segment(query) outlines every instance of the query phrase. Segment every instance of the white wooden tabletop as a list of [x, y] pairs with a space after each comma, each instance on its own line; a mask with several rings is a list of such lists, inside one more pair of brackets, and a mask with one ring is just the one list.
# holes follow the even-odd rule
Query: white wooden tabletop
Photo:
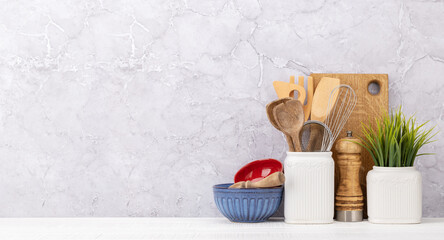
[[336, 222], [332, 224], [318, 225], [300, 225], [286, 224], [280, 219], [276, 219], [262, 223], [233, 223], [224, 218], [2, 218], [0, 222], [0, 239], [14, 240], [19, 239], [55, 239], [59, 240], [72, 239], [100, 239], [125, 239], [129, 240], [138, 239], [259, 239], [290, 239], [294, 240], [303, 239], [337, 239], [344, 240], [351, 239], [356, 240], [373, 239], [388, 239], [392, 240], [401, 239], [405, 240], [414, 239], [426, 240], [431, 239], [444, 239], [444, 218], [424, 219], [422, 224], [391, 225], [382, 225], [365, 222], [353, 223], [344, 223]]

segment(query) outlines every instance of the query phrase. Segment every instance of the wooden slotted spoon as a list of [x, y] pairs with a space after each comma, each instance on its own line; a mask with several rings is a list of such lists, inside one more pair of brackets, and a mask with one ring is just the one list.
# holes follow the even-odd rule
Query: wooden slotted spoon
[[291, 136], [295, 152], [301, 152], [301, 148], [299, 138], [299, 133], [303, 125], [304, 121], [304, 114], [302, 105], [300, 101], [293, 99], [280, 104], [276, 106], [273, 110], [273, 114], [275, 118], [277, 124], [283, 133], [287, 134], [287, 135]]

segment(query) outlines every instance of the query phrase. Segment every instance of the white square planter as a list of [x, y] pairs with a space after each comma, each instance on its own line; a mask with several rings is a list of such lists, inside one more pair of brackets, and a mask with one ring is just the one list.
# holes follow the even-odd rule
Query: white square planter
[[413, 167], [378, 167], [374, 166], [372, 170], [367, 173], [367, 197], [368, 219], [370, 223], [420, 223], [422, 214], [422, 180], [420, 172]]

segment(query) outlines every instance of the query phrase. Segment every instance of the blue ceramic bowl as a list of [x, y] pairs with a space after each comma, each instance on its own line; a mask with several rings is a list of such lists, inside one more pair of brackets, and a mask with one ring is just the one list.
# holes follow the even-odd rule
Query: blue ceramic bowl
[[217, 206], [220, 212], [231, 221], [236, 222], [261, 222], [265, 221], [277, 211], [282, 199], [283, 187], [267, 188], [237, 189], [227, 189], [231, 184], [219, 184], [213, 186], [214, 198]]

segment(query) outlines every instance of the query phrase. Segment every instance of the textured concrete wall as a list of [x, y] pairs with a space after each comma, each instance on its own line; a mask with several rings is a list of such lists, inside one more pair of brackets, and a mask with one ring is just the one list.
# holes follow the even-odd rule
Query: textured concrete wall
[[[252, 160], [271, 157], [283, 160], [286, 147], [284, 139], [268, 122], [264, 106], [276, 97], [271, 83], [275, 80], [287, 80], [289, 75], [307, 75], [313, 72], [388, 73], [390, 80], [390, 106], [403, 105], [406, 113], [416, 112], [420, 121], [429, 120], [440, 127], [444, 126], [444, 1], [360, 1], [221, 0], [57, 1], [1, 1], [0, 11], [0, 216], [220, 216], [213, 202], [211, 186], [216, 183], [229, 182], [238, 168]], [[444, 216], [444, 144], [439, 133], [438, 141], [425, 149], [438, 154], [419, 159], [418, 166], [423, 175], [425, 216]]]

